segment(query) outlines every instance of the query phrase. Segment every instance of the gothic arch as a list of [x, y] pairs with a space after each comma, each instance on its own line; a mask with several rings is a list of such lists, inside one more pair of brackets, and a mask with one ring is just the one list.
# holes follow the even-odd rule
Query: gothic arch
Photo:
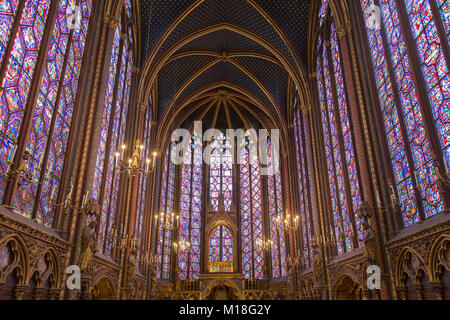
[[450, 236], [447, 234], [443, 234], [435, 240], [431, 248], [429, 257], [428, 261], [428, 265], [430, 276], [430, 281], [434, 282], [438, 282], [446, 271], [450, 273], [450, 267], [448, 254], [450, 242]]
[[423, 259], [419, 253], [413, 249], [409, 247], [404, 247], [400, 252], [397, 259], [395, 260], [394, 265], [395, 265], [394, 274], [395, 283], [397, 287], [405, 287], [407, 279], [410, 278], [414, 284], [420, 284], [424, 275], [428, 276], [429, 274], [428, 269]]
[[[164, 129], [158, 131], [156, 137], [155, 142], [156, 146], [161, 146], [163, 151], [169, 143], [170, 138], [169, 133], [180, 124], [201, 105], [184, 111], [186, 106], [197, 100], [205, 97], [204, 95], [215, 89], [223, 87], [237, 92], [240, 96], [233, 92], [226, 93], [232, 96], [236, 96], [245, 100], [254, 105], [258, 106], [260, 110], [256, 110], [247, 105], [243, 105], [256, 119], [268, 129], [271, 128], [280, 128], [281, 137], [280, 142], [283, 150], [287, 150], [288, 146], [287, 140], [288, 134], [285, 122], [276, 117], [272, 110], [261, 101], [258, 97], [237, 85], [226, 82], [219, 82], [207, 86], [189, 96], [177, 106], [168, 114], [162, 117], [160, 121], [160, 127]], [[262, 112], [267, 118], [268, 116], [270, 122], [266, 121], [263, 116], [258, 112]]]
[[338, 300], [357, 300], [361, 298], [362, 292], [362, 286], [360, 282], [353, 275], [348, 273], [344, 273], [339, 277], [334, 286], [333, 291], [334, 296]]
[[0, 255], [4, 256], [7, 262], [5, 266], [0, 266], [0, 283], [4, 283], [5, 280], [13, 271], [18, 280], [18, 285], [27, 285], [29, 277], [30, 272], [30, 268], [29, 261], [30, 261], [29, 254], [27, 247], [23, 239], [18, 235], [12, 233], [1, 240], [0, 241]]
[[[253, 32], [241, 27], [227, 23], [221, 23], [216, 25], [212, 25], [194, 32], [178, 40], [170, 46], [154, 61], [155, 56], [151, 56], [148, 60], [142, 74], [143, 81], [141, 81], [138, 90], [139, 101], [147, 101], [146, 97], [150, 95], [151, 87], [155, 80], [157, 75], [161, 69], [172, 56], [181, 48], [186, 44], [200, 37], [219, 30], [226, 30], [231, 31], [246, 37], [256, 42], [268, 50], [277, 58], [294, 81], [298, 88], [304, 89], [301, 96], [304, 100], [302, 104], [306, 105], [310, 103], [309, 91], [307, 90], [308, 86], [305, 75], [301, 76], [299, 71], [285, 55], [281, 51], [268, 41]], [[163, 44], [162, 43], [157, 45], [159, 46]]]
[[115, 288], [114, 283], [109, 277], [101, 277], [92, 287], [90, 291], [93, 297], [93, 299], [100, 300], [105, 300], [114, 299], [116, 296]]
[[203, 300], [211, 294], [213, 289], [217, 287], [224, 286], [225, 286], [232, 289], [237, 299], [237, 300], [241, 300], [243, 296], [242, 297], [242, 292], [241, 290], [233, 281], [225, 279], [218, 279], [220, 280], [215, 280], [208, 285], [203, 291], [201, 296], [201, 300]]
[[36, 261], [30, 268], [30, 281], [32, 276], [36, 277], [35, 278], [37, 288], [41, 288], [48, 281], [50, 289], [56, 289], [60, 287], [61, 271], [60, 262], [57, 254], [53, 248], [50, 249], [41, 254]]

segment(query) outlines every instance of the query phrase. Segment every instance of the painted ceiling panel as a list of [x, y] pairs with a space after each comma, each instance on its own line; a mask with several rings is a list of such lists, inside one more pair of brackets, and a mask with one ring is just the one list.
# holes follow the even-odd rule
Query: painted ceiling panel
[[210, 61], [214, 60], [214, 57], [206, 56], [188, 56], [186, 57], [178, 58], [164, 66], [158, 75], [158, 99], [161, 110], [164, 110], [169, 102], [176, 93], [179, 88], [195, 73]]
[[165, 42], [159, 53], [160, 54], [168, 47], [179, 39], [199, 29], [209, 26], [225, 22], [245, 28], [254, 32], [266, 39], [281, 50], [287, 56], [293, 61], [292, 56], [283, 41], [276, 33], [272, 26], [264, 18], [258, 11], [245, 0], [233, 0], [229, 1], [219, 0], [206, 0], [188, 15], [172, 33]]
[[257, 0], [256, 2], [264, 9], [279, 26], [286, 35], [294, 48], [295, 48], [299, 56], [304, 63], [306, 61], [307, 47], [307, 39], [308, 23], [310, 12], [311, 0], [282, 1], [266, 0]]
[[243, 66], [258, 79], [276, 100], [284, 115], [286, 116], [287, 84], [288, 86], [288, 74], [285, 69], [278, 65], [269, 61], [261, 59], [249, 57], [238, 57], [233, 59]]
[[141, 7], [142, 27], [143, 54], [144, 58], [148, 56], [152, 48], [175, 19], [190, 5], [197, 0], [140, 0]]
[[177, 105], [193, 93], [209, 85], [221, 82], [228, 82], [241, 87], [257, 96], [261, 101], [274, 110], [274, 106], [270, 102], [270, 101], [255, 83], [244, 73], [239, 69], [230, 63], [226, 62], [219, 62], [211, 68], [206, 71], [202, 74], [185, 89], [182, 95], [176, 101], [175, 105]]

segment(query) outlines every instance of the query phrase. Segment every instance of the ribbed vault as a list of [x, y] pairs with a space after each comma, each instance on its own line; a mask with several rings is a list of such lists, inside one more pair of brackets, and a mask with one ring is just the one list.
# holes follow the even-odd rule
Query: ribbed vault
[[[241, 120], [225, 122], [231, 126], [254, 126], [259, 123], [262, 127], [282, 129], [282, 135], [286, 133], [289, 110], [289, 91], [290, 83], [295, 84], [299, 90], [300, 100], [304, 104], [308, 104], [310, 100], [306, 73], [304, 65], [307, 39], [306, 32], [309, 18], [310, 0], [285, 3], [281, 1], [227, 0], [165, 1], [161, 0], [151, 1], [141, 1], [141, 7], [143, 62], [139, 84], [138, 99], [145, 104], [151, 92], [155, 95], [154, 113], [161, 129], [157, 136], [157, 145], [166, 144], [172, 130], [198, 119], [211, 119], [211, 111], [219, 105], [218, 115]], [[285, 18], [286, 14], [293, 19], [288, 24]], [[255, 120], [253, 125], [249, 124], [249, 119]], [[213, 120], [209, 124], [216, 124]]]

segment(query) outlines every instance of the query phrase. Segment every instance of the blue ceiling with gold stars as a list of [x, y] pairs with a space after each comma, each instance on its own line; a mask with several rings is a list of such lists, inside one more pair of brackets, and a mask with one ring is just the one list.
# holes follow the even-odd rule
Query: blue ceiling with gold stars
[[[311, 0], [141, 0], [142, 30], [142, 56], [153, 62], [167, 55], [167, 50], [186, 36], [195, 34], [201, 29], [225, 23], [247, 30], [268, 42], [283, 54], [290, 63], [297, 66], [306, 62], [307, 34]], [[232, 83], [252, 93], [273, 110], [278, 108], [281, 114], [286, 118], [287, 102], [287, 95], [289, 76], [282, 64], [278, 62], [270, 50], [250, 37], [225, 29], [220, 29], [198, 37], [182, 46], [176, 51], [177, 59], [170, 58], [158, 72], [157, 81], [159, 115], [161, 116], [169, 105], [175, 106], [195, 92], [209, 85], [224, 81]], [[228, 60], [219, 62], [210, 68], [198, 74], [195, 79], [191, 79], [193, 75], [217, 58], [222, 52], [234, 56]], [[177, 24], [170, 33], [166, 32], [189, 7], [193, 8], [183, 19], [179, 19]], [[164, 35], [165, 39], [160, 43], [160, 47], [157, 51], [155, 47]], [[239, 56], [240, 51], [248, 54]], [[180, 94], [178, 98], [173, 98], [176, 93]], [[242, 67], [245, 71], [237, 67], [236, 64]], [[188, 79], [193, 80], [187, 84]], [[253, 57], [250, 53], [256, 53]]]

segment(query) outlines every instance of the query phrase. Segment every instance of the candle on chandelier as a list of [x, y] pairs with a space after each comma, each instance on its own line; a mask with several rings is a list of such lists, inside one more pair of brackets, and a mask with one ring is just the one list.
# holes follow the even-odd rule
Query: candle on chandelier
[[17, 145], [14, 145], [13, 148], [11, 156], [10, 160], [11, 159], [13, 162], [14, 160], [14, 159], [17, 149]]
[[47, 172], [46, 177], [47, 181], [50, 177], [50, 174], [53, 169], [53, 164], [51, 164], [50, 167]]
[[124, 143], [121, 147], [121, 159], [125, 158], [124, 157], [124, 153], [126, 148], [126, 146]]
[[119, 165], [119, 161], [121, 156], [119, 152], [116, 152], [115, 155], [116, 159], [115, 164], [116, 169]]
[[67, 196], [67, 200], [71, 200], [72, 199], [73, 187], [73, 182], [71, 182], [71, 183], [68, 195]]

